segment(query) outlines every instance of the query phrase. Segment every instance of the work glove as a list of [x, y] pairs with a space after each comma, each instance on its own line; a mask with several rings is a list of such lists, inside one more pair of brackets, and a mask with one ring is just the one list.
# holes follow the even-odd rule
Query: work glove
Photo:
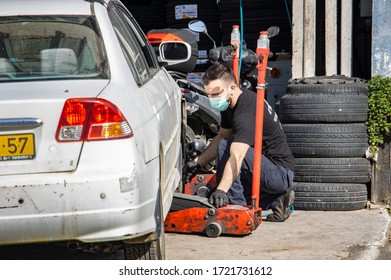
[[209, 203], [213, 205], [217, 208], [226, 206], [228, 203], [228, 197], [226, 192], [222, 190], [218, 189], [216, 189], [215, 192], [213, 192], [209, 198]]
[[186, 163], [186, 181], [189, 182], [196, 174], [200, 169], [201, 171], [201, 167], [196, 161], [192, 160], [191, 160]]

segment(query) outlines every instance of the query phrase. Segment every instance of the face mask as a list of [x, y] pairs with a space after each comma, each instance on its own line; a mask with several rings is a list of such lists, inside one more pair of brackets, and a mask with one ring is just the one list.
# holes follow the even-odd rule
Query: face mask
[[211, 107], [216, 110], [219, 111], [225, 111], [228, 107], [230, 103], [230, 99], [228, 100], [226, 99], [226, 95], [223, 96], [212, 98], [209, 99], [211, 104]]
[[209, 99], [211, 104], [211, 107], [216, 110], [219, 111], [224, 111], [228, 108], [229, 104], [229, 101], [225, 99], [227, 98], [224, 96], [220, 96], [222, 97], [211, 98]]

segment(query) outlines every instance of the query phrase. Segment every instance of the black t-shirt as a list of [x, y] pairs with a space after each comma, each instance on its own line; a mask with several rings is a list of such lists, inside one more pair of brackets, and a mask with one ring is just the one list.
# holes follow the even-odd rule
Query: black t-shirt
[[[228, 129], [232, 128], [234, 136], [233, 142], [245, 143], [253, 147], [254, 146], [255, 130], [256, 107], [257, 94], [249, 90], [243, 89], [243, 91], [240, 95], [234, 108], [229, 108], [221, 113], [221, 127]], [[265, 99], [264, 108], [263, 133], [262, 146], [262, 154], [275, 163], [294, 171], [294, 158], [288, 145], [285, 134], [279, 121], [276, 113]]]

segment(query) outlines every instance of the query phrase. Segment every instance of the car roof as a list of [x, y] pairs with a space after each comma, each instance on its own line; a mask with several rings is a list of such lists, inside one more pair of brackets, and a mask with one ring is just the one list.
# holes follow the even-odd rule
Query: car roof
[[33, 0], [35, 1], [27, 0], [1, 0], [0, 16], [23, 15], [51, 15], [55, 14], [68, 15], [91, 15], [92, 13], [91, 6], [90, 8], [92, 2], [107, 3], [111, 0]]

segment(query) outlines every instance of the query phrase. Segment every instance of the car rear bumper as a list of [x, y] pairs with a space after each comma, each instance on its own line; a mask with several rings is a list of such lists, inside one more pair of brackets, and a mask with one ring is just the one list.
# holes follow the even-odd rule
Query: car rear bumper
[[[62, 180], [58, 180], [59, 174], [43, 174], [18, 178], [18, 182], [30, 182], [30, 184], [16, 185], [0, 186], [0, 245], [10, 244], [75, 240], [86, 242], [97, 242], [121, 240], [138, 237], [155, 231], [156, 223], [156, 201], [158, 189], [157, 174], [151, 174], [145, 176], [133, 170], [134, 176], [119, 176], [115, 178], [110, 178], [106, 175], [98, 175], [88, 180], [81, 180], [71, 181], [78, 176], [64, 174]], [[143, 191], [141, 186], [147, 185], [149, 180], [148, 190]], [[148, 164], [158, 164], [156, 160]]]

